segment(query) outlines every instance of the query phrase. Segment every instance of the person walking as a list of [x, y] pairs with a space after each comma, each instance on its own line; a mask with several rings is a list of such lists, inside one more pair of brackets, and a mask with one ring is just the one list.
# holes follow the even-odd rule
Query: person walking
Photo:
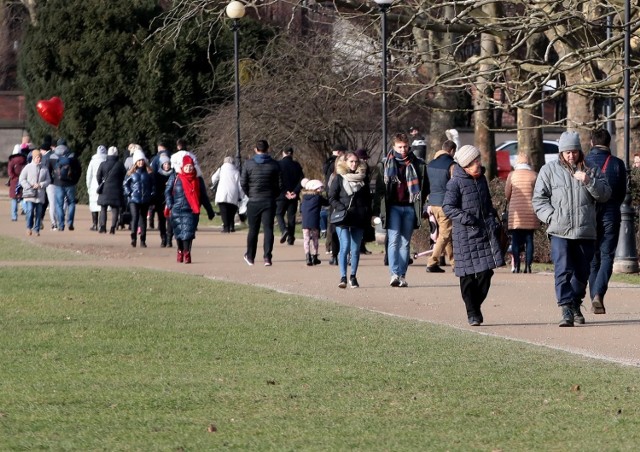
[[55, 198], [57, 225], [58, 231], [64, 231], [66, 225], [69, 231], [74, 231], [74, 224], [77, 192], [76, 187], [82, 175], [82, 169], [79, 161], [71, 150], [67, 147], [65, 138], [60, 138], [54, 152], [56, 157], [50, 159], [53, 164], [53, 183], [56, 187], [55, 194]]
[[19, 178], [22, 171], [27, 164], [27, 158], [25, 154], [21, 152], [20, 145], [16, 144], [9, 158], [7, 168], [9, 179], [9, 196], [11, 200], [11, 205], [10, 209], [11, 221], [18, 221], [19, 204], [22, 200], [22, 194], [18, 192], [17, 188], [19, 185]]
[[583, 324], [585, 320], [581, 310], [581, 304], [586, 292], [591, 263], [595, 250], [595, 241], [597, 237], [596, 210], [596, 202], [605, 203], [611, 196], [611, 188], [597, 169], [586, 165], [581, 147], [579, 133], [567, 130], [559, 138], [559, 160], [547, 163], [541, 168], [534, 189], [533, 206], [537, 216], [547, 227], [547, 232], [551, 241], [551, 258], [554, 264], [555, 290], [557, 302], [562, 311], [559, 327], [573, 327], [574, 323]]
[[520, 251], [525, 248], [525, 258], [524, 273], [531, 273], [534, 253], [534, 232], [541, 225], [533, 209], [532, 201], [533, 193], [537, 177], [537, 173], [530, 167], [528, 155], [522, 152], [517, 155], [514, 170], [508, 175], [505, 186], [505, 197], [508, 203], [508, 230], [511, 236], [511, 245], [513, 260], [513, 273], [520, 273], [521, 269], [520, 262]]
[[222, 233], [228, 233], [235, 232], [235, 217], [238, 210], [238, 206], [240, 201], [244, 195], [240, 186], [240, 172], [235, 166], [233, 157], [225, 156], [222, 166], [211, 176], [212, 185], [216, 187], [215, 192], [215, 202], [219, 208], [223, 226]]
[[301, 193], [301, 206], [300, 208], [302, 220], [303, 244], [307, 266], [319, 265], [322, 261], [318, 258], [319, 250], [320, 220], [321, 210], [323, 206], [328, 205], [328, 200], [321, 194], [324, 190], [324, 185], [320, 180], [312, 179], [313, 180], [303, 179], [302, 183], [304, 187]]
[[131, 246], [135, 248], [137, 244], [137, 232], [140, 231], [140, 246], [146, 249], [146, 234], [147, 226], [146, 222], [149, 206], [153, 198], [155, 192], [155, 188], [152, 170], [149, 166], [143, 151], [137, 148], [132, 155], [133, 165], [129, 170], [123, 184], [124, 190], [124, 194], [128, 199], [129, 208], [131, 213]]
[[387, 250], [389, 269], [391, 275], [390, 286], [395, 287], [408, 287], [406, 275], [409, 262], [411, 238], [414, 230], [420, 227], [423, 205], [429, 193], [429, 183], [425, 161], [410, 152], [409, 140], [405, 134], [396, 134], [393, 138], [393, 148], [387, 155], [383, 165], [384, 201], [384, 226], [387, 230], [388, 244]]
[[195, 167], [195, 163], [192, 157], [184, 154], [181, 164], [180, 170], [171, 175], [166, 185], [165, 194], [166, 207], [164, 211], [165, 216], [169, 216], [177, 247], [177, 262], [188, 264], [192, 263], [192, 243], [196, 236], [196, 232], [199, 221], [201, 206], [205, 207], [210, 221], [215, 215], [206, 191], [206, 187], [202, 178], [198, 177]]
[[454, 271], [460, 282], [461, 295], [465, 305], [468, 322], [471, 326], [480, 326], [484, 321], [481, 307], [489, 292], [494, 269], [505, 264], [498, 238], [499, 220], [492, 203], [489, 187], [481, 162], [479, 150], [473, 145], [464, 145], [455, 154], [456, 164], [453, 169], [453, 175], [447, 184], [443, 205], [443, 211], [451, 219], [453, 226]]
[[340, 249], [338, 259], [341, 278], [338, 287], [347, 288], [347, 268], [349, 255], [351, 268], [349, 283], [350, 288], [359, 288], [357, 274], [360, 252], [360, 246], [363, 236], [365, 227], [370, 224], [372, 216], [371, 211], [371, 197], [366, 163], [360, 161], [357, 155], [353, 152], [347, 152], [344, 157], [339, 158], [336, 162], [336, 174], [329, 189], [329, 202], [334, 212], [346, 212], [341, 220], [334, 222], [340, 245]]
[[46, 188], [50, 182], [50, 177], [48, 168], [41, 163], [41, 152], [35, 149], [32, 153], [32, 161], [23, 168], [19, 177], [19, 182], [23, 189], [23, 198], [25, 202], [26, 210], [26, 221], [27, 235], [31, 236], [35, 232], [36, 236], [40, 235], [42, 216], [42, 210], [46, 197]]
[[248, 227], [247, 248], [244, 258], [245, 262], [250, 266], [254, 265], [258, 239], [261, 223], [263, 230], [263, 257], [265, 266], [271, 266], [274, 237], [273, 227], [276, 209], [276, 199], [281, 192], [282, 186], [280, 166], [269, 154], [269, 143], [265, 140], [259, 140], [254, 149], [255, 154], [253, 158], [246, 161], [242, 168], [240, 182], [242, 190], [246, 193], [249, 199], [247, 206], [247, 223]]
[[295, 239], [296, 213], [298, 208], [299, 196], [301, 188], [301, 181], [304, 177], [303, 169], [299, 162], [293, 160], [293, 147], [288, 147], [283, 151], [281, 160], [277, 161], [280, 167], [282, 182], [282, 190], [276, 201], [276, 217], [281, 234], [280, 243], [285, 243], [285, 241], [290, 245], [294, 245]]
[[153, 201], [154, 212], [158, 212], [158, 230], [160, 235], [162, 248], [168, 247], [172, 247], [172, 243], [173, 233], [170, 220], [169, 222], [164, 214], [166, 203], [165, 191], [167, 183], [173, 172], [168, 154], [164, 153], [158, 158], [157, 170], [153, 171], [155, 185]]
[[89, 199], [89, 206], [92, 218], [92, 225], [90, 229], [92, 231], [97, 231], [98, 229], [99, 215], [101, 208], [98, 202], [99, 195], [96, 191], [99, 185], [96, 177], [99, 166], [107, 159], [107, 147], [100, 145], [91, 159], [87, 168], [85, 179], [86, 186]]
[[[335, 164], [336, 160], [347, 152], [347, 147], [342, 144], [335, 144], [333, 147], [332, 154], [324, 163], [322, 169], [324, 177], [324, 186], [328, 188], [335, 176]], [[325, 242], [326, 253], [331, 255], [329, 265], [338, 265], [339, 241], [336, 232], [335, 226], [329, 222], [327, 223]], [[331, 206], [328, 207], [327, 217], [331, 216]]]
[[454, 261], [452, 238], [452, 222], [444, 213], [442, 206], [444, 199], [447, 184], [451, 177], [455, 163], [453, 157], [456, 151], [457, 146], [452, 140], [446, 140], [442, 145], [442, 149], [435, 154], [434, 158], [427, 166], [427, 172], [429, 180], [430, 191], [428, 201], [432, 213], [438, 226], [438, 235], [434, 245], [432, 254], [428, 257], [426, 271], [433, 273], [442, 273], [444, 271], [439, 264], [444, 253], [446, 253], [450, 263], [453, 267]]
[[606, 129], [599, 128], [592, 131], [591, 136], [591, 149], [585, 158], [585, 164], [589, 167], [598, 169], [611, 188], [611, 195], [608, 201], [598, 204], [596, 214], [597, 233], [594, 256], [591, 261], [589, 280], [589, 288], [593, 314], [605, 314], [604, 298], [608, 289], [608, 283], [613, 271], [614, 258], [618, 242], [621, 222], [621, 206], [627, 193], [627, 176], [625, 164], [622, 160], [612, 155], [610, 148], [611, 136]]
[[96, 179], [99, 185], [103, 185], [101, 193], [99, 193], [97, 202], [101, 209], [99, 217], [99, 233], [106, 233], [107, 213], [108, 208], [111, 208], [111, 225], [109, 233], [114, 235], [118, 225], [120, 210], [127, 207], [124, 197], [124, 189], [123, 185], [126, 174], [126, 170], [123, 162], [119, 160], [118, 149], [114, 146], [110, 146], [107, 151], [107, 158], [99, 167], [96, 175]]

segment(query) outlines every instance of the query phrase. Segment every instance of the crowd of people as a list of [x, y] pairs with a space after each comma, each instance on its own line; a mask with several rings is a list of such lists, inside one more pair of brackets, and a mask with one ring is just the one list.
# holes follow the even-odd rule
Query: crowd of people
[[[585, 323], [581, 308], [588, 285], [593, 314], [605, 314], [604, 304], [620, 228], [620, 206], [626, 194], [626, 169], [623, 161], [611, 155], [609, 133], [601, 128], [592, 131], [590, 153], [583, 153], [578, 132], [564, 131], [559, 140], [559, 159], [543, 166], [538, 174], [532, 168], [527, 154], [520, 153], [505, 186], [508, 214], [505, 225], [494, 208], [479, 149], [471, 145], [459, 146], [456, 133], [450, 136], [429, 162], [425, 162], [426, 143], [415, 127], [409, 136], [399, 133], [392, 137], [391, 148], [376, 166], [369, 166], [367, 149], [350, 150], [338, 143], [323, 166], [323, 180], [306, 178], [301, 165], [294, 158], [294, 148], [286, 147], [279, 159], [272, 158], [267, 140], [256, 141], [253, 156], [238, 168], [231, 156], [210, 176], [222, 222], [222, 233], [234, 233], [236, 214], [246, 223], [248, 229], [244, 261], [250, 266], [255, 265], [260, 231], [263, 235], [262, 258], [265, 266], [272, 267], [276, 219], [282, 244], [294, 245], [297, 212], [300, 208], [305, 264], [311, 266], [320, 265], [320, 240], [323, 236], [330, 264], [339, 267], [339, 288], [358, 288], [358, 267], [361, 253], [368, 253], [365, 243], [374, 239], [374, 226], [380, 223], [385, 231], [385, 263], [389, 268], [389, 286], [396, 288], [408, 287], [407, 274], [411, 261], [411, 236], [428, 217], [437, 231], [425, 271], [440, 274], [447, 259], [457, 277], [469, 324], [476, 327], [484, 322], [482, 305], [489, 293], [494, 269], [505, 265], [505, 252], [500, 233], [506, 226], [511, 240], [512, 272], [531, 273], [534, 254], [534, 231], [545, 224], [554, 265], [556, 301], [561, 310], [561, 327]], [[112, 214], [108, 234], [127, 224], [132, 247], [147, 248], [147, 228], [157, 224], [161, 247], [171, 247], [176, 240], [177, 262], [192, 263], [192, 251], [202, 207], [211, 220], [215, 215], [198, 161], [181, 138], [172, 154], [162, 142], [151, 162], [140, 145], [129, 144], [127, 159], [121, 160], [117, 147], [98, 146], [84, 173], [93, 230], [106, 235], [108, 215]], [[39, 236], [48, 205], [52, 231], [74, 230], [76, 187], [83, 172], [79, 161], [62, 137], [53, 145], [49, 136], [37, 150], [25, 142], [16, 146], [8, 164], [11, 221], [17, 221], [20, 204], [26, 216], [27, 234]], [[640, 166], [640, 155], [634, 155], [634, 166]]]

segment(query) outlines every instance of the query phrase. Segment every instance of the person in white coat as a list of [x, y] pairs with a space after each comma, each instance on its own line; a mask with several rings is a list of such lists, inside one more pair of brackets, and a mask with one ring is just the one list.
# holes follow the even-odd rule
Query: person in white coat
[[240, 173], [233, 162], [233, 158], [228, 156], [224, 158], [223, 164], [211, 177], [212, 184], [216, 191], [215, 202], [219, 206], [223, 225], [223, 233], [235, 232], [235, 216], [238, 211], [238, 205], [244, 194], [240, 186]]
[[45, 202], [46, 188], [51, 182], [50, 174], [47, 167], [41, 163], [42, 156], [39, 150], [32, 151], [32, 161], [24, 167], [19, 176], [19, 182], [23, 189], [23, 200], [25, 201], [26, 213], [26, 217], [27, 235], [31, 236], [34, 232], [38, 237], [40, 234], [42, 215], [42, 208]]
[[92, 217], [92, 225], [90, 230], [97, 231], [98, 227], [99, 214], [101, 210], [101, 207], [98, 203], [98, 198], [99, 194], [96, 191], [99, 185], [96, 177], [100, 164], [107, 160], [107, 148], [102, 145], [98, 146], [96, 153], [92, 157], [87, 168], [86, 175], [86, 185], [89, 198], [89, 206]]

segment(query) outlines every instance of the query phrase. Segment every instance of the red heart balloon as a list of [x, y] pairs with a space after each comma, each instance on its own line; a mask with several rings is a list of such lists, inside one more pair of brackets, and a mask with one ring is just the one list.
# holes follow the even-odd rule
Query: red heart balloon
[[63, 117], [64, 111], [64, 103], [59, 97], [55, 97], [55, 96], [48, 100], [41, 100], [37, 103], [36, 107], [39, 114], [46, 122], [57, 128]]

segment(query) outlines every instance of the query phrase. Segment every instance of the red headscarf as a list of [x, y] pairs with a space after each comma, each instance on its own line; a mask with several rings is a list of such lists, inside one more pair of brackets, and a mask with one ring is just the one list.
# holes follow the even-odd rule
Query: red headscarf
[[194, 214], [200, 214], [200, 197], [199, 182], [195, 168], [195, 166], [189, 174], [184, 171], [184, 167], [188, 164], [194, 166], [193, 159], [188, 154], [183, 157], [183, 162], [182, 170], [178, 175], [180, 180], [187, 200]]

